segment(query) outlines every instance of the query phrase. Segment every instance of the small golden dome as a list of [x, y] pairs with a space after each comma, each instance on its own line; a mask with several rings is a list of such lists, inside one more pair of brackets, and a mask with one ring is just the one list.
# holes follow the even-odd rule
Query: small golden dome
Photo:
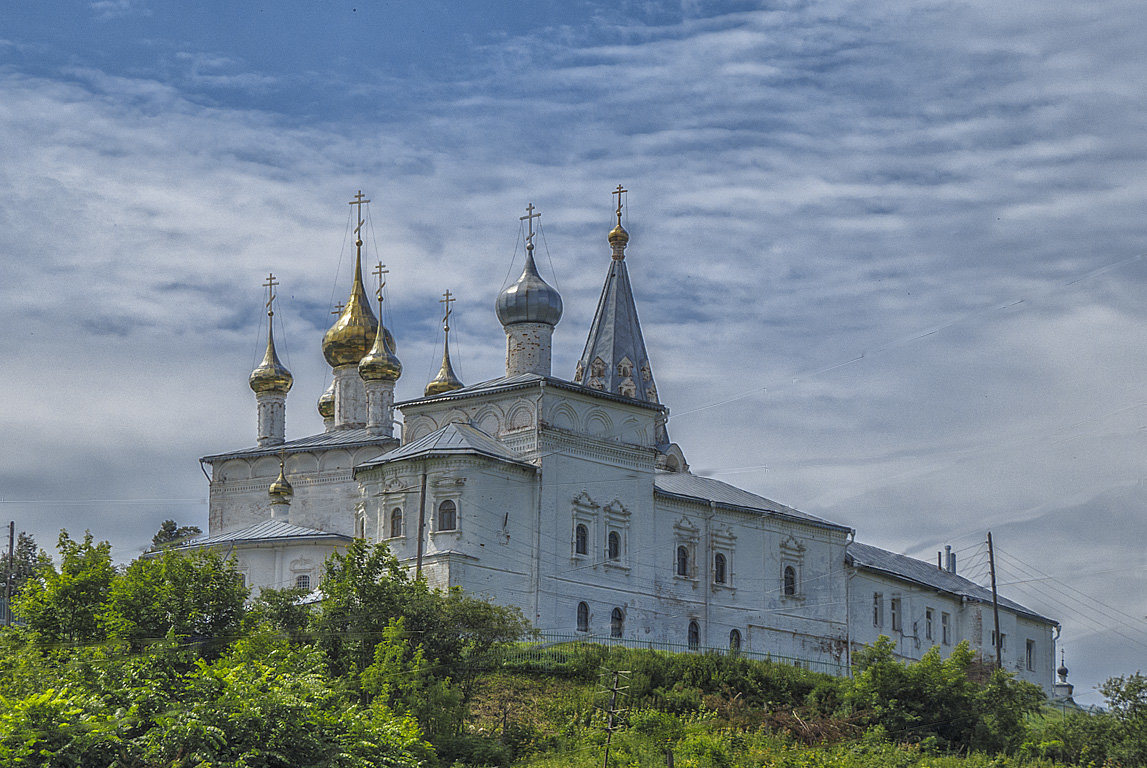
[[392, 350], [393, 338], [380, 321], [374, 343], [369, 352], [359, 361], [358, 368], [360, 377], [365, 381], [397, 381], [401, 376], [402, 364]]
[[619, 222], [608, 234], [608, 240], [611, 245], [623, 245], [627, 243], [629, 238], [628, 232], [625, 230]]
[[424, 391], [424, 396], [428, 397], [437, 395], [463, 388], [464, 384], [456, 375], [452, 368], [448, 345], [448, 327], [444, 342], [444, 350], [442, 364], [436, 377], [427, 384]]
[[350, 295], [338, 319], [324, 335], [322, 349], [326, 361], [333, 367], [356, 364], [367, 354], [377, 333], [378, 322], [371, 309], [363, 286], [361, 267], [361, 248], [362, 240], [357, 240], [356, 245], [359, 249], [359, 254], [356, 258], [355, 273]]
[[269, 495], [273, 501], [289, 502], [293, 494], [293, 488], [287, 480], [285, 476], [285, 471], [284, 462], [281, 458], [280, 465], [280, 472], [277, 478], [270, 486], [268, 491]]
[[273, 327], [269, 321], [268, 328], [268, 340], [265, 355], [261, 363], [249, 376], [249, 385], [256, 394], [269, 393], [287, 394], [291, 389], [293, 382], [293, 377], [289, 370], [278, 360], [275, 348], [273, 336]]
[[333, 418], [335, 405], [334, 384], [333, 380], [325, 392], [320, 397], [317, 402], [318, 413], [325, 419]]

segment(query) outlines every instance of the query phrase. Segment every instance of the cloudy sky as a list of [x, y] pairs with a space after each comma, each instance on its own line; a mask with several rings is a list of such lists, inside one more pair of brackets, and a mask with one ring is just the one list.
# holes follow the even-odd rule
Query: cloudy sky
[[42, 3], [13, 0], [0, 27], [0, 514], [51, 546], [60, 527], [110, 540], [123, 560], [135, 556], [166, 517], [206, 527], [206, 482], [196, 458], [254, 443], [256, 409], [245, 380], [263, 345], [262, 280], [273, 270], [282, 284], [277, 316], [280, 354], [296, 376], [287, 411], [291, 438], [321, 430], [314, 404], [330, 379], [318, 345], [349, 280], [348, 200], [360, 188], [370, 197], [367, 257], [390, 266], [388, 316], [406, 369], [397, 395], [414, 398], [437, 369], [439, 293], [455, 292], [456, 368], [467, 383], [500, 375], [505, 347], [492, 299], [521, 263], [519, 217], [529, 201], [542, 212], [541, 271], [563, 294], [567, 312], [555, 335], [555, 374], [571, 376], [607, 266], [613, 187], [628, 187], [629, 266], [662, 399], [672, 410], [670, 430], [694, 469], [857, 529], [860, 540], [927, 559], [951, 543], [967, 576], [986, 576], [985, 532], [997, 540], [1003, 591], [1060, 622], [1079, 700], [1097, 704], [1096, 682], [1147, 666], [1147, 488], [1143, 483], [1147, 453], [1147, 86], [1147, 19], [1138, 0], [1021, 3], [975, 0], [682, 1], [378, 2], [315, 0], [263, 4], [150, 0]]

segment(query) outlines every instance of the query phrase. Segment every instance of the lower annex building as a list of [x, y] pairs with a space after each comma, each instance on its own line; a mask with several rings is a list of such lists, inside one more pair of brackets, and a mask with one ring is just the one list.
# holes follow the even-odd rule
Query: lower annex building
[[[529, 206], [524, 271], [496, 300], [496, 313], [506, 335], [506, 376], [467, 386], [454, 374], [449, 351], [450, 292], [446, 292], [442, 368], [418, 399], [394, 403], [394, 386], [402, 372], [393, 335], [375, 316], [362, 279], [361, 192], [351, 293], [321, 347], [334, 377], [317, 404], [326, 428], [320, 434], [286, 440], [283, 411], [293, 379], [276, 355], [272, 321], [275, 281], [269, 278], [267, 355], [248, 379], [257, 402], [257, 445], [200, 459], [210, 468], [209, 535], [185, 546], [216, 548], [233, 556], [250, 587], [317, 586], [325, 557], [358, 537], [385, 542], [402, 563], [439, 587], [453, 586], [520, 609], [536, 628], [551, 635], [689, 648], [730, 648], [792, 660], [823, 670], [845, 674], [855, 650], [888, 634], [904, 659], [916, 659], [934, 645], [945, 655], [963, 639], [988, 659], [996, 655], [991, 592], [956, 573], [954, 557], [935, 565], [856, 542], [851, 527], [824, 520], [717, 480], [692, 474], [681, 449], [667, 436], [668, 409], [660, 403], [624, 256], [629, 237], [622, 225], [622, 191], [618, 187], [617, 223], [607, 235], [612, 257], [584, 349], [569, 380], [551, 373], [551, 336], [563, 313], [561, 296], [540, 277], [533, 258], [535, 210]], [[1001, 598], [999, 640], [1005, 669], [1052, 692], [1056, 621]], [[402, 414], [402, 429], [395, 431], [395, 408]]]

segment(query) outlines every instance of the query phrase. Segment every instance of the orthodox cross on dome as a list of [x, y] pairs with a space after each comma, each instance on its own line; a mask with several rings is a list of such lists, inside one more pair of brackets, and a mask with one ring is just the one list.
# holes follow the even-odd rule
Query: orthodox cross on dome
[[337, 316], [341, 314], [346, 304], [340, 302], [335, 304], [330, 314]]
[[273, 302], [276, 297], [275, 288], [279, 283], [274, 277], [273, 273], [269, 273], [267, 280], [263, 285], [263, 286], [268, 288], [268, 299], [266, 303], [268, 316], [273, 316]]
[[622, 195], [628, 192], [628, 190], [624, 189], [620, 183], [612, 194], [617, 195], [617, 204], [616, 213], [619, 225], [621, 224], [622, 212]]
[[527, 205], [527, 216], [520, 217], [520, 221], [528, 221], [528, 227], [527, 248], [533, 249], [534, 228], [533, 230], [533, 219], [540, 218], [541, 214], [539, 213], [535, 213], [535, 207], [532, 202]]
[[355, 196], [355, 199], [347, 204], [359, 207], [358, 208], [356, 217], [357, 223], [355, 230], [356, 237], [361, 243], [361, 227], [365, 222], [362, 218], [362, 205], [372, 202], [366, 198], [360, 189]]
[[383, 289], [386, 283], [385, 276], [390, 272], [380, 260], [373, 271], [373, 274], [378, 278], [378, 287], [376, 292], [376, 296], [379, 303], [381, 314], [381, 307], [383, 299]]
[[443, 326], [445, 331], [449, 332], [449, 326], [448, 321], [449, 317], [452, 312], [450, 305], [451, 303], [456, 301], [456, 299], [451, 293], [448, 288], [443, 295], [444, 298], [438, 301], [446, 306], [443, 321]]

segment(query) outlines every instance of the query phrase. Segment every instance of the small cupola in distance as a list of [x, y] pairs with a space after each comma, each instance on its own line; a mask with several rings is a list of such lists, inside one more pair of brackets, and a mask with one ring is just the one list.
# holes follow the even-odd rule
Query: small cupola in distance
[[278, 284], [273, 274], [269, 274], [265, 286], [268, 292], [267, 309], [268, 326], [266, 351], [262, 361], [249, 375], [249, 386], [256, 395], [258, 426], [258, 444], [262, 446], [281, 445], [285, 439], [285, 400], [293, 384], [293, 375], [278, 359], [273, 336], [273, 327], [275, 288]]
[[452, 366], [449, 349], [449, 334], [450, 330], [449, 319], [451, 313], [450, 304], [456, 300], [448, 289], [443, 294], [444, 298], [440, 300], [445, 306], [443, 321], [444, 341], [442, 363], [439, 371], [435, 378], [430, 381], [425, 388], [424, 396], [433, 396], [460, 389], [464, 386], [462, 382], [455, 373]]
[[541, 216], [530, 202], [527, 208], [527, 214], [519, 219], [528, 222], [528, 234], [526, 240], [526, 263], [519, 279], [500, 293], [496, 301], [496, 314], [506, 333], [507, 343], [506, 376], [528, 373], [549, 376], [551, 372], [551, 347], [553, 330], [562, 317], [563, 306], [560, 294], [543, 280], [539, 274], [534, 259], [534, 233], [533, 220]]

